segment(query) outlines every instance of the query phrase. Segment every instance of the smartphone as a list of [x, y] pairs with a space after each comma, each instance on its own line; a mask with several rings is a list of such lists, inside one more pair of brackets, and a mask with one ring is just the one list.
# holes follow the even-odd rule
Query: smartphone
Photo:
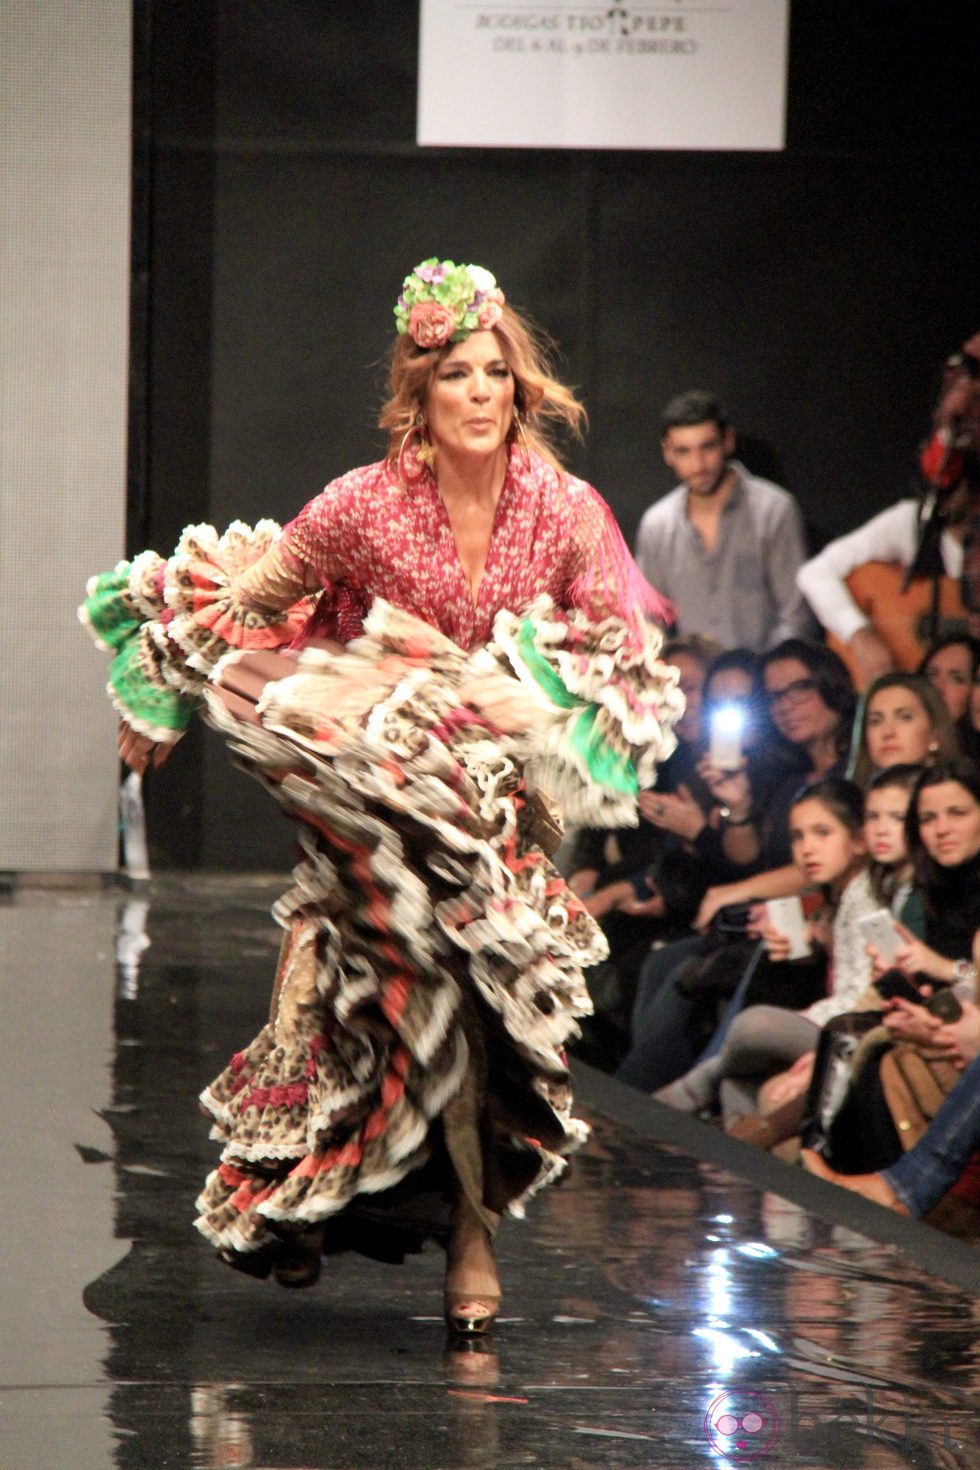
[[744, 711], [736, 705], [722, 705], [711, 711], [709, 733], [709, 760], [711, 765], [719, 770], [735, 770], [740, 768], [743, 762]]
[[903, 999], [918, 1005], [924, 1005], [924, 999], [916, 984], [898, 969], [890, 969], [873, 983], [873, 987], [884, 1000]]
[[799, 959], [808, 956], [811, 952], [802, 902], [798, 895], [766, 900], [767, 919], [773, 928], [788, 938], [790, 942], [789, 959]]
[[858, 919], [866, 944], [874, 946], [886, 965], [893, 965], [899, 949], [903, 947], [904, 942], [889, 909], [881, 908]]

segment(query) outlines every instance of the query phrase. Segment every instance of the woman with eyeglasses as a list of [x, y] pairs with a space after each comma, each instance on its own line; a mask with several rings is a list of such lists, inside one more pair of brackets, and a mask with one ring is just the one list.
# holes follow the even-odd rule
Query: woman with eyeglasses
[[762, 697], [775, 733], [781, 740], [788, 773], [768, 796], [764, 812], [753, 813], [750, 793], [746, 792], [743, 810], [727, 802], [730, 823], [744, 815], [753, 817], [745, 834], [744, 860], [750, 860], [753, 841], [763, 868], [736, 882], [708, 889], [695, 925], [704, 930], [720, 908], [732, 903], [785, 896], [798, 890], [798, 876], [789, 858], [788, 825], [789, 809], [799, 788], [826, 777], [844, 776], [857, 698], [844, 662], [829, 647], [789, 638], [765, 655], [762, 667]]
[[[752, 791], [747, 772], [701, 772], [721, 806], [721, 822], [737, 829], [745, 876], [708, 889], [694, 924], [699, 934], [653, 953], [644, 966], [634, 1009], [631, 1048], [616, 1074], [619, 1079], [652, 1092], [667, 1085], [692, 1067], [700, 1054], [699, 1032], [692, 1023], [698, 1000], [685, 992], [680, 968], [708, 952], [704, 932], [721, 909], [731, 905], [786, 896], [800, 892], [800, 873], [792, 861], [789, 838], [789, 812], [800, 788], [828, 776], [844, 776], [857, 697], [844, 662], [828, 647], [790, 638], [765, 655], [762, 668], [762, 697], [779, 740], [787, 771], [760, 802]], [[806, 975], [799, 969], [800, 986], [776, 1002], [802, 1008], [818, 997], [806, 993]], [[752, 1000], [775, 998], [753, 993]]]

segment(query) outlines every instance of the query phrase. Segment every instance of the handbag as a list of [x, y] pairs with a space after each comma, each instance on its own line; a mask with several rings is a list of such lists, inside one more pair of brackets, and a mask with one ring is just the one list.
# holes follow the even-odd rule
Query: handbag
[[898, 1041], [881, 1057], [880, 1078], [886, 1102], [903, 1148], [906, 1152], [917, 1143], [962, 1073], [948, 1057], [912, 1042]]

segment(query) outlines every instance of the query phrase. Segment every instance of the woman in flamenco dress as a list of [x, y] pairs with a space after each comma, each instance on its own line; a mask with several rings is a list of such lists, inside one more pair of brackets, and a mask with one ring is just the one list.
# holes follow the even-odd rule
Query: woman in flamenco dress
[[446, 1249], [445, 1314], [452, 1334], [489, 1333], [501, 1295], [491, 1242], [502, 1212], [520, 1216], [531, 1193], [560, 1174], [588, 1129], [572, 1115], [566, 1047], [590, 1006], [581, 971], [605, 955], [601, 933], [549, 861], [565, 818], [593, 825], [635, 823], [635, 796], [675, 744], [671, 728], [683, 708], [675, 672], [658, 659], [667, 604], [639, 577], [608, 508], [591, 486], [563, 471], [548, 441], [552, 423], [578, 430], [585, 410], [552, 375], [535, 334], [483, 268], [430, 259], [407, 276], [398, 301], [388, 400], [379, 421], [390, 437], [387, 458], [334, 480], [287, 525], [189, 526], [168, 561], [149, 551], [91, 581], [81, 615], [98, 642], [113, 651], [109, 693], [121, 716], [120, 754], [137, 773], [161, 764], [197, 706], [297, 823], [302, 857], [274, 914], [284, 932], [268, 1023], [200, 1097], [223, 1151], [199, 1198], [197, 1225], [228, 1265], [296, 1288], [316, 1281], [323, 1256], [349, 1248], [395, 1262], [433, 1237]]

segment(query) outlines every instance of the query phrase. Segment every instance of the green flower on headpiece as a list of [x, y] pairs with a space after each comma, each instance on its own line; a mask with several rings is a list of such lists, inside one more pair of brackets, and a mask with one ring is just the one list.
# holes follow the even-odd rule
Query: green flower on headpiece
[[402, 292], [394, 309], [399, 334], [409, 334], [419, 347], [428, 349], [463, 340], [474, 330], [492, 328], [499, 322], [505, 298], [491, 273], [478, 265], [459, 265], [433, 257], [421, 263], [404, 280]]

